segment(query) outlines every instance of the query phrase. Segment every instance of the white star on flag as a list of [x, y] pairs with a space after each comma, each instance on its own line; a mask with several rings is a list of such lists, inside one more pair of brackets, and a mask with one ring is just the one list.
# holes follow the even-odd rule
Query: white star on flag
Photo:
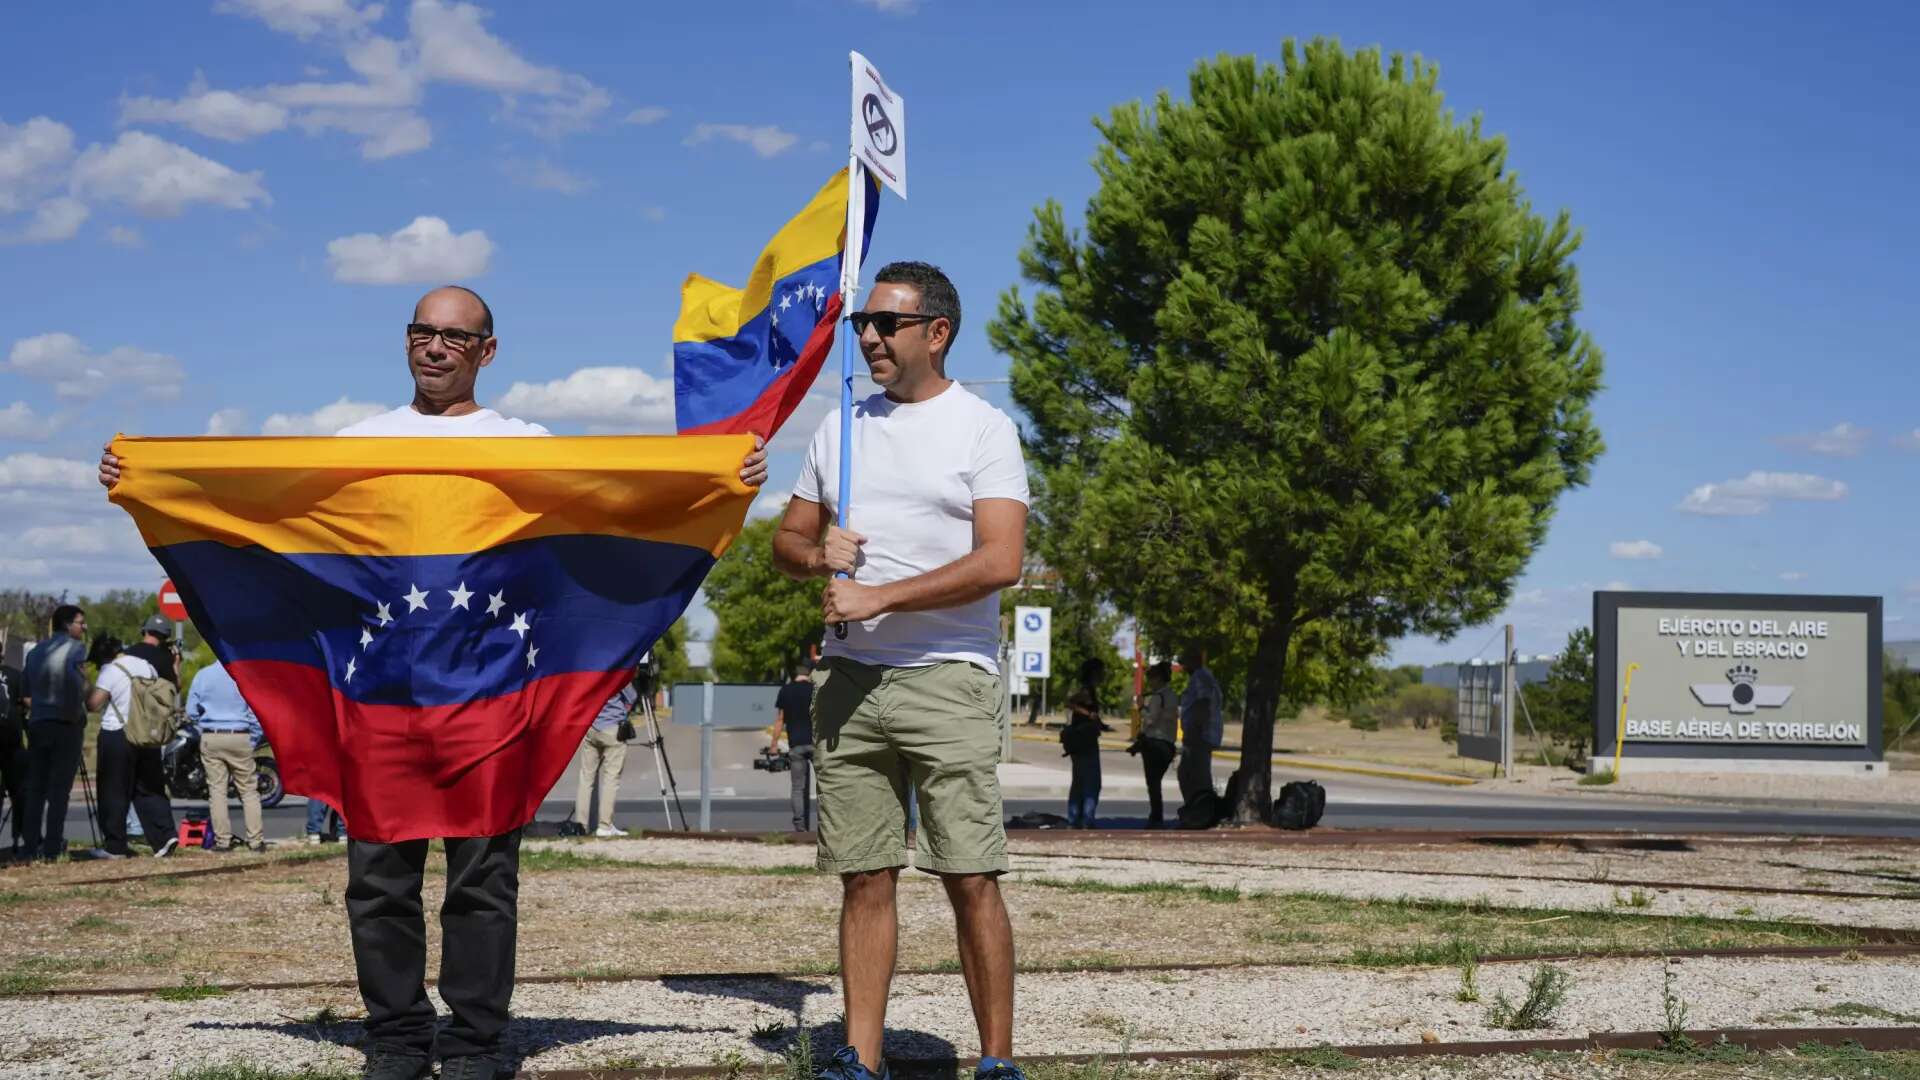
[[347, 682], [351, 682], [356, 670], [356, 661], [350, 658], [346, 669], [346, 673], [345, 677]]
[[527, 656], [527, 666], [530, 668], [534, 667], [539, 649], [530, 645]]
[[783, 296], [779, 307], [781, 311], [785, 311], [791, 306], [793, 299], [792, 294], [787, 294]]
[[377, 603], [379, 624], [384, 627], [393, 621], [388, 603]]
[[411, 585], [412, 591], [403, 597], [409, 604], [408, 612], [427, 609], [427, 594], [420, 591], [417, 585]]
[[523, 640], [531, 627], [526, 620], [526, 613], [517, 613], [514, 617], [513, 621], [509, 628], [519, 634]]
[[490, 594], [487, 610], [489, 616], [496, 616], [504, 606], [504, 591]]
[[360, 640], [360, 644], [363, 650], [372, 642], [373, 636], [370, 630], [363, 628]]
[[473, 593], [467, 590], [462, 580], [455, 590], [450, 590], [449, 594], [452, 598], [452, 606], [469, 611], [468, 602]]

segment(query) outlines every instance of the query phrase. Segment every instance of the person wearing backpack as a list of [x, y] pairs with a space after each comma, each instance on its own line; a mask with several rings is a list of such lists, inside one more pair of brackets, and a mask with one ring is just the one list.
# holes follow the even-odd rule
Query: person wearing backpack
[[165, 787], [161, 748], [172, 731], [177, 691], [149, 661], [121, 650], [117, 641], [107, 637], [98, 654], [99, 672], [87, 702], [89, 709], [102, 711], [96, 755], [96, 774], [104, 852], [110, 859], [130, 856], [127, 822], [129, 801], [157, 857], [171, 856], [179, 842]]
[[254, 752], [264, 740], [263, 727], [222, 665], [216, 663], [198, 671], [191, 683], [186, 712], [188, 719], [199, 727], [201, 733], [200, 752], [208, 786], [210, 815], [216, 850], [239, 848], [242, 839], [233, 834], [227, 791], [229, 775], [240, 794], [246, 846], [255, 853], [266, 851]]

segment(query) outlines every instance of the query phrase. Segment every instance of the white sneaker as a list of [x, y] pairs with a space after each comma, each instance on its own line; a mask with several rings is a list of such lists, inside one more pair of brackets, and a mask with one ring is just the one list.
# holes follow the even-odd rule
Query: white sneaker
[[609, 823], [601, 823], [594, 832], [596, 838], [605, 838], [624, 837], [630, 835], [627, 831]]
[[318, 833], [307, 833], [305, 840], [305, 844], [316, 846], [322, 843], [322, 836]]
[[178, 847], [179, 843], [177, 836], [175, 837], [170, 837], [158, 848], [153, 853], [153, 857], [158, 858], [165, 858], [173, 854]]

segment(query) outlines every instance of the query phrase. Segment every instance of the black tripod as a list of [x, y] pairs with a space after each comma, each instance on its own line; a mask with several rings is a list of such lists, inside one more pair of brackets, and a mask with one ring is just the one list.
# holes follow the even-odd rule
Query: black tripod
[[[649, 670], [641, 681], [639, 700], [647, 728], [647, 738], [641, 743], [653, 751], [663, 811], [668, 829], [673, 829], [673, 808], [679, 811], [681, 831], [687, 831], [689, 827], [684, 809], [681, 804], [666, 748], [663, 733], [653, 706], [654, 680]], [[668, 803], [671, 794], [671, 809]]]
[[[95, 822], [93, 785], [86, 765], [84, 747], [83, 747], [78, 764], [82, 785], [83, 798], [87, 811], [90, 834], [93, 848], [97, 851], [101, 845]], [[51, 828], [52, 822], [47, 822], [47, 828]]]

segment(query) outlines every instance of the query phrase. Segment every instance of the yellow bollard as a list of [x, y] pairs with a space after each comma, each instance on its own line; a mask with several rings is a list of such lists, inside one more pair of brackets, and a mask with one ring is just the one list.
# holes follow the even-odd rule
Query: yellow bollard
[[1616, 752], [1613, 768], [1613, 776], [1616, 781], [1620, 774], [1628, 700], [1630, 693], [1632, 675], [1640, 665], [1630, 662], [1627, 668], [1618, 723], [1616, 729]]

